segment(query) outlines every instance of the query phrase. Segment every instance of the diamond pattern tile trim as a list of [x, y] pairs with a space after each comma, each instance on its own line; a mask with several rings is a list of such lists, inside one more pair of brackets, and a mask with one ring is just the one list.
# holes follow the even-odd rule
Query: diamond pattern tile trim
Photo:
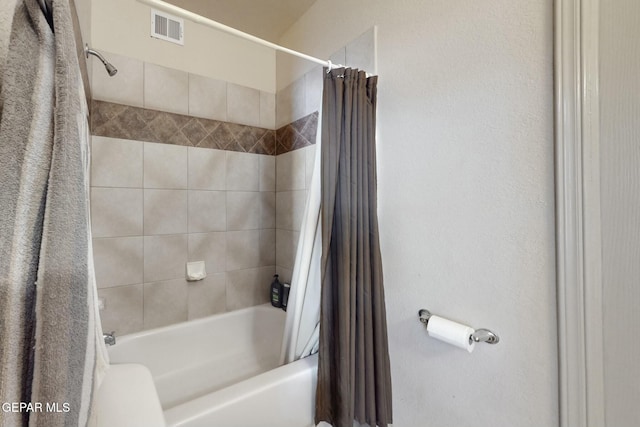
[[103, 101], [93, 100], [91, 111], [91, 135], [142, 141], [224, 150], [269, 155], [277, 155], [315, 144], [318, 121], [318, 111], [282, 127], [276, 131], [267, 129], [147, 109]]

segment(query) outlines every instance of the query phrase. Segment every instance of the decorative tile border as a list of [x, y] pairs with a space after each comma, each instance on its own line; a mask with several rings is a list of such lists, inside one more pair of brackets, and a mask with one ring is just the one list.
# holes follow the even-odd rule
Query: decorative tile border
[[267, 129], [147, 109], [109, 102], [93, 100], [91, 114], [91, 135], [134, 140], [250, 153], [272, 155], [281, 154], [315, 144], [318, 121], [318, 112], [313, 113], [282, 127], [276, 131]]
[[314, 112], [289, 124], [282, 127], [276, 131], [276, 155], [283, 154], [287, 152], [306, 147], [316, 143], [316, 136], [319, 116], [318, 112]]
[[261, 128], [147, 109], [108, 102], [94, 100], [92, 104], [91, 119], [91, 131], [93, 135], [142, 141], [243, 152], [258, 154], [275, 155], [275, 131]]

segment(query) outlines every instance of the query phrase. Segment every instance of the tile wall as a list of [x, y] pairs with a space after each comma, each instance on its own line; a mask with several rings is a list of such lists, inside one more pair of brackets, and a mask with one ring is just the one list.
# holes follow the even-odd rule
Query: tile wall
[[[92, 186], [91, 191], [93, 244], [99, 296], [104, 304], [101, 314], [104, 330], [115, 330], [120, 335], [268, 302], [269, 285], [275, 270], [275, 95], [245, 87], [151, 64], [114, 54], [106, 54], [120, 71], [115, 77], [109, 77], [97, 66], [92, 76]], [[185, 281], [185, 263], [204, 259], [208, 275], [204, 281], [190, 282]]]
[[[298, 240], [316, 153], [315, 140], [322, 94], [322, 69], [318, 66], [276, 94], [272, 94], [108, 53], [110, 61], [117, 65], [119, 73], [110, 79], [99, 66], [93, 68], [92, 85], [94, 104], [92, 151], [91, 191], [93, 243], [99, 296], [104, 304], [101, 314], [104, 329], [121, 335], [268, 302], [271, 277], [276, 271], [284, 282], [290, 282]], [[374, 33], [373, 28], [331, 56], [333, 62], [374, 71]], [[204, 281], [188, 282], [184, 279], [186, 261], [205, 260], [208, 276]]]
[[305, 208], [315, 160], [316, 150], [315, 144], [276, 156], [276, 271], [283, 283], [290, 283], [295, 259], [296, 250], [300, 236], [300, 228]]
[[275, 94], [197, 75], [144, 62], [140, 60], [105, 52], [105, 56], [119, 69], [118, 73], [112, 77], [108, 76], [102, 67], [93, 67], [92, 76], [92, 96], [97, 100], [196, 117], [275, 130]]
[[304, 212], [315, 159], [315, 143], [319, 112], [321, 110], [323, 75], [321, 66], [314, 68], [288, 86], [278, 91], [276, 95], [276, 260], [276, 271], [282, 283], [290, 283], [300, 232], [300, 228]]
[[[323, 70], [319, 65], [286, 87], [278, 91], [276, 97], [276, 270], [283, 281], [290, 282], [300, 233], [300, 229], [316, 154], [315, 140], [318, 123], [318, 113], [322, 106]], [[333, 63], [346, 65], [375, 73], [375, 29], [371, 28], [329, 57]]]
[[[275, 194], [276, 184], [274, 156], [242, 153], [220, 150], [136, 141], [94, 136], [92, 143], [92, 188], [91, 195], [93, 242], [99, 296], [106, 305], [101, 312], [104, 328], [115, 331], [120, 335], [268, 302], [268, 286], [275, 271]], [[189, 282], [185, 280], [185, 262], [204, 260], [208, 275], [203, 281]]]
[[[276, 128], [279, 129], [288, 124], [296, 121], [317, 111], [321, 111], [322, 103], [323, 71], [321, 66], [316, 66], [304, 75], [287, 86], [277, 91], [276, 98], [276, 116], [275, 120]], [[376, 73], [375, 46], [375, 29], [372, 27], [352, 41], [331, 55], [329, 59], [335, 64], [341, 64], [360, 69], [372, 73]]]

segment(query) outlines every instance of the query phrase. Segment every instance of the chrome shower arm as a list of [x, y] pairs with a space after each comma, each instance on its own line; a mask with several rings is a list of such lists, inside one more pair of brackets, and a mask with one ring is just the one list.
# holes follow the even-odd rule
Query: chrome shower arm
[[97, 57], [103, 64], [109, 75], [110, 76], [114, 76], [117, 72], [118, 70], [110, 63], [98, 52], [92, 49], [87, 45], [89, 44], [85, 44], [85, 49], [84, 49], [87, 60], [89, 57], [89, 55], [93, 55]]

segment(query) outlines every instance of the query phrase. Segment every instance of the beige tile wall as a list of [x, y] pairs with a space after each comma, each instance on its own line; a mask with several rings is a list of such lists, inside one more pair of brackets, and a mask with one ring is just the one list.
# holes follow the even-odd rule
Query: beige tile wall
[[[106, 304], [101, 313], [105, 330], [114, 330], [121, 335], [268, 301], [268, 287], [275, 270], [275, 157], [99, 137], [93, 137], [92, 156], [92, 221], [96, 270], [99, 294]], [[275, 129], [275, 94], [237, 85], [151, 64], [107, 52], [109, 58], [120, 70], [114, 78], [98, 71], [91, 76], [94, 99], [217, 120]], [[200, 282], [185, 282], [185, 262], [205, 260], [208, 277]]]
[[162, 111], [271, 129], [275, 129], [275, 94], [254, 89], [144, 62], [140, 60], [106, 52], [104, 53], [119, 70], [115, 76], [111, 77], [101, 69], [94, 67], [92, 74], [92, 94], [94, 99]]
[[[99, 296], [105, 305], [101, 312], [104, 329], [120, 335], [268, 302], [271, 277], [275, 272], [276, 253], [276, 158], [271, 156], [125, 140], [94, 136], [92, 140], [92, 184], [91, 191], [93, 244]], [[208, 277], [201, 282], [186, 282], [185, 277], [185, 262], [205, 260]]]
[[[276, 156], [268, 156], [99, 137], [92, 137], [92, 221], [97, 281], [105, 307], [101, 313], [105, 330], [114, 330], [120, 335], [267, 302], [270, 277], [277, 271], [283, 281], [290, 282], [315, 155], [315, 145]], [[98, 69], [93, 73], [93, 94], [95, 99], [271, 129], [276, 129], [321, 109], [322, 71], [318, 66], [276, 95], [115, 55], [109, 53], [109, 58], [121, 71], [112, 79]], [[373, 34], [371, 30], [333, 55], [332, 61], [371, 70]], [[185, 262], [205, 260], [208, 277], [200, 282], [185, 282]]]
[[[276, 98], [276, 125], [277, 129], [321, 109], [322, 105], [322, 93], [323, 81], [322, 66], [317, 66], [286, 87], [277, 91]], [[376, 73], [375, 46], [375, 31], [372, 27], [330, 56], [332, 63], [345, 65], [372, 73]]]
[[276, 156], [276, 214], [275, 218], [276, 264], [276, 271], [282, 282], [290, 283], [297, 246], [300, 235], [300, 228], [307, 201], [308, 191], [315, 159], [316, 147], [313, 145]]
[[[276, 156], [276, 270], [283, 281], [290, 282], [300, 233], [300, 228], [315, 160], [316, 147], [314, 145]], [[276, 124], [279, 128], [321, 109], [322, 101], [323, 76], [321, 67], [316, 67], [289, 85], [276, 93]], [[329, 57], [334, 64], [341, 64], [375, 73], [376, 69], [375, 58], [375, 37], [374, 28], [371, 28]]]

